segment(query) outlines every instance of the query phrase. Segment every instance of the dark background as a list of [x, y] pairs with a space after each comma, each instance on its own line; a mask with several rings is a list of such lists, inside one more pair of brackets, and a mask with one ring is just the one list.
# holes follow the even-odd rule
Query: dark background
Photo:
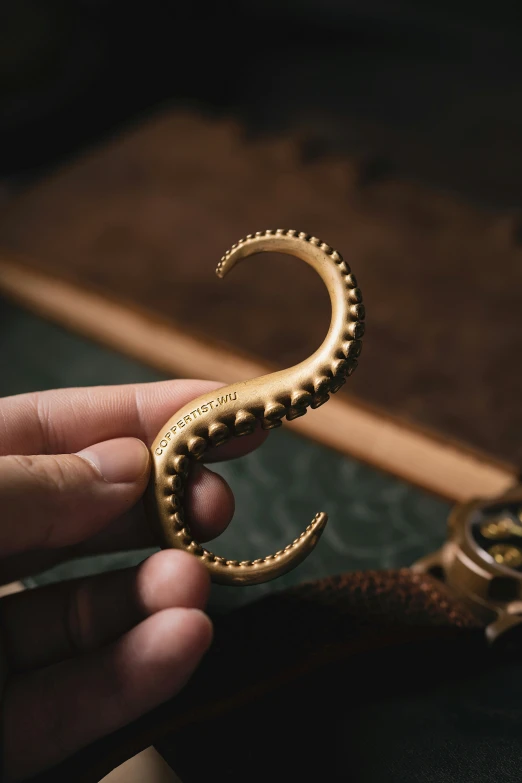
[[165, 103], [239, 116], [251, 133], [269, 133], [295, 125], [307, 132], [309, 156], [342, 150], [360, 158], [364, 177], [398, 176], [417, 179], [457, 191], [478, 202], [518, 211], [521, 202], [522, 158], [519, 153], [522, 124], [522, 48], [518, 4], [505, 2], [428, 2], [372, 0], [271, 0], [255, 3], [242, 0], [221, 4], [148, 2], [130, 3], [119, 0], [21, 0], [3, 4], [0, 13], [0, 176], [6, 185], [22, 184]]

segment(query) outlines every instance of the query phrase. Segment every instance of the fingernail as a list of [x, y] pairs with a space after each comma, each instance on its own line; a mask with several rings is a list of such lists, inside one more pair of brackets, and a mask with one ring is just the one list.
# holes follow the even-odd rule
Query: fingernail
[[141, 440], [134, 438], [120, 438], [99, 443], [82, 450], [76, 454], [91, 463], [98, 471], [107, 483], [132, 483], [141, 479], [148, 470], [150, 461], [149, 451]]

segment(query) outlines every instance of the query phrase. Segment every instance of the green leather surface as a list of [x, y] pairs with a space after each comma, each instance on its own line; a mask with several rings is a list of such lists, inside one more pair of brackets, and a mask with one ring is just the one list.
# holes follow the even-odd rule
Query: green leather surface
[[[213, 587], [211, 610], [226, 609], [290, 584], [342, 571], [407, 565], [440, 544], [444, 537], [448, 505], [416, 488], [294, 434], [284, 427], [271, 433], [265, 445], [255, 453], [245, 458], [217, 466], [217, 470], [230, 482], [236, 497], [236, 516], [229, 528], [213, 545], [213, 550], [238, 559], [261, 556], [277, 550], [292, 540], [319, 510], [326, 511], [331, 519], [315, 552], [295, 571], [271, 583], [247, 588]], [[123, 356], [70, 333], [5, 301], [0, 299], [0, 396], [60, 387], [154, 381], [161, 378], [160, 374]], [[150, 552], [142, 551], [91, 558], [62, 565], [31, 580], [33, 585], [110, 568], [122, 567], [142, 560]]]

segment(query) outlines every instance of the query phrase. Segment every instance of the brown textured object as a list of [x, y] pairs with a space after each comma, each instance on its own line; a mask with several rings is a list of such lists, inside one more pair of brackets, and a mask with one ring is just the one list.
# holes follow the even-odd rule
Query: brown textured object
[[[263, 262], [263, 273], [252, 267], [242, 269], [224, 292], [209, 272], [224, 246], [261, 225], [299, 225], [347, 250], [348, 261], [354, 259], [371, 318], [367, 336], [367, 359], [350, 386], [350, 394], [398, 419], [518, 466], [522, 460], [521, 368], [517, 360], [522, 348], [521, 310], [522, 250], [516, 241], [516, 221], [511, 216], [480, 211], [445, 195], [411, 183], [389, 182], [360, 186], [356, 165], [348, 160], [330, 158], [303, 164], [298, 138], [245, 141], [240, 127], [230, 122], [210, 122], [198, 116], [173, 113], [159, 116], [102, 149], [92, 153], [12, 201], [0, 219], [0, 252], [23, 257], [34, 267], [101, 292], [108, 298], [142, 308], [213, 344], [231, 346], [235, 353], [258, 358], [278, 368], [297, 362], [318, 346], [328, 321], [328, 304], [318, 280], [278, 257]], [[255, 293], [255, 299], [243, 297], [246, 288]]]
[[428, 575], [402, 569], [397, 571], [372, 571], [351, 573], [303, 584], [279, 594], [273, 594], [216, 619], [213, 645], [197, 672], [179, 696], [123, 729], [85, 749], [59, 766], [32, 779], [32, 783], [49, 783], [58, 779], [74, 780], [78, 783], [92, 783], [134, 754], [167, 736], [171, 745], [176, 744], [176, 732], [211, 718], [225, 718], [229, 712], [279, 691], [304, 676], [305, 685], [330, 666], [345, 663], [348, 670], [356, 655], [381, 650], [385, 666], [387, 651], [405, 646], [423, 644], [429, 649], [435, 644], [447, 645], [446, 654], [455, 656], [462, 645], [476, 657], [483, 648], [484, 635], [474, 614], [439, 583]]

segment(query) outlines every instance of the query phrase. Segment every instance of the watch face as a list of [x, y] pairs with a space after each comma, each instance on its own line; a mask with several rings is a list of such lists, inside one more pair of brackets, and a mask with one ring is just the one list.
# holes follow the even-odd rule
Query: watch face
[[469, 532], [479, 554], [487, 562], [493, 562], [522, 579], [522, 503], [517, 503], [506, 504], [492, 504], [475, 510], [469, 521]]

